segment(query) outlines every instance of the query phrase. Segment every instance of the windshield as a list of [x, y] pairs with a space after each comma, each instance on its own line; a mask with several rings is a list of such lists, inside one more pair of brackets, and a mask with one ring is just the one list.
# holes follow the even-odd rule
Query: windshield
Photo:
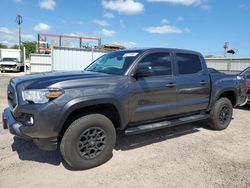
[[129, 51], [131, 52], [125, 51], [117, 51], [115, 52], [109, 53], [102, 56], [85, 69], [87, 71], [100, 72], [109, 74], [122, 75], [125, 73], [133, 62], [138, 56], [140, 52], [138, 51]]
[[16, 62], [17, 60], [17, 58], [3, 58], [2, 61], [11, 61]]

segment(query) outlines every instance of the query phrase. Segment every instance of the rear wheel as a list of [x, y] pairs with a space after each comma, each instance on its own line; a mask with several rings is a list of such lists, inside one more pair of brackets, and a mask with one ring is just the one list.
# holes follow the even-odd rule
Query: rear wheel
[[232, 118], [233, 110], [232, 104], [230, 100], [226, 98], [220, 98], [215, 104], [210, 114], [209, 122], [208, 122], [210, 127], [215, 130], [223, 130], [227, 128], [230, 123]]
[[94, 167], [102, 164], [109, 160], [112, 156], [112, 151], [115, 145], [116, 139], [116, 132], [114, 127], [112, 123], [106, 116], [99, 114], [91, 114], [82, 117], [76, 120], [69, 126], [64, 135], [61, 141], [60, 147], [61, 153], [64, 159], [72, 168], [77, 169], [86, 169]]

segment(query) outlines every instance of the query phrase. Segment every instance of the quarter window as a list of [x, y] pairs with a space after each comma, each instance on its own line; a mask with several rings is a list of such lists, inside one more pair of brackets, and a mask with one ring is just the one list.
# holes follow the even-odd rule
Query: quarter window
[[202, 68], [199, 56], [193, 54], [189, 54], [177, 53], [176, 55], [176, 59], [179, 72], [179, 74], [194, 74], [199, 72], [203, 69]]
[[151, 54], [142, 59], [142, 60], [139, 64], [138, 69], [143, 69], [147, 68], [147, 69], [151, 70], [153, 76], [168, 75], [172, 75], [172, 71], [171, 58], [170, 53], [155, 53]]

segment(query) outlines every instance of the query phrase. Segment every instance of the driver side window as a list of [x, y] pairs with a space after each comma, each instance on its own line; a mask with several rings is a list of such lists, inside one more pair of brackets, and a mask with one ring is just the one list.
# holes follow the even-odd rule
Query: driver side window
[[170, 53], [152, 53], [143, 58], [139, 64], [137, 70], [144, 69], [146, 69], [145, 68], [150, 70], [152, 74], [152, 76], [170, 75], [172, 75], [172, 66]]

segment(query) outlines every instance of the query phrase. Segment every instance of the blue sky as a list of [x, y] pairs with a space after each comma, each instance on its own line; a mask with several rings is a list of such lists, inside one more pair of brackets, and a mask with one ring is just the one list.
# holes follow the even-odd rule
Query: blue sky
[[23, 15], [23, 40], [36, 40], [38, 32], [47, 33], [102, 37], [102, 43], [117, 43], [122, 44], [128, 47], [167, 47], [191, 49], [200, 51], [205, 55], [211, 54], [218, 55], [223, 55], [223, 45], [226, 41], [230, 43], [230, 47], [238, 49], [238, 56], [250, 56], [250, 0], [144, 0], [73, 0], [69, 1], [61, 0], [1, 0], [0, 3], [1, 10], [0, 15], [0, 42], [11, 45], [17, 42], [17, 25], [14, 20], [17, 13]]

